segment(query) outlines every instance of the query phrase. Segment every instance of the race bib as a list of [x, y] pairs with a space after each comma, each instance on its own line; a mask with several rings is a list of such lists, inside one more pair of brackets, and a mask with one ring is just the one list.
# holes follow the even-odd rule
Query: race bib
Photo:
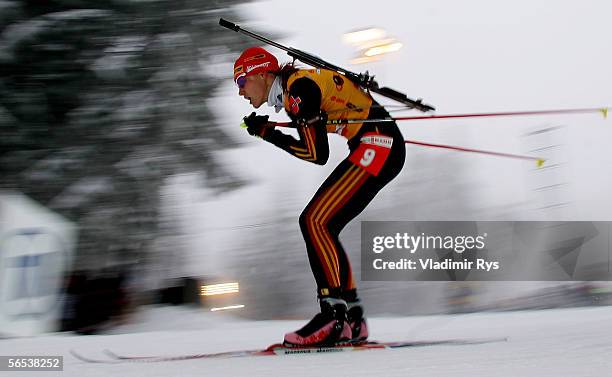
[[360, 144], [356, 150], [349, 156], [349, 160], [355, 164], [361, 167], [374, 176], [378, 175], [389, 155], [393, 142], [393, 138], [375, 133], [365, 133], [360, 140]]

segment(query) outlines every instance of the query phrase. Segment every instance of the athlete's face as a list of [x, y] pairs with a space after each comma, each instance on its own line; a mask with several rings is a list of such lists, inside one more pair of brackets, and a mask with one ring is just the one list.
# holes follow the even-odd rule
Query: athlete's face
[[239, 87], [239, 95], [249, 101], [251, 105], [255, 108], [259, 108], [263, 103], [267, 102], [268, 92], [267, 94], [268, 88], [266, 81], [266, 76], [262, 73], [248, 76], [243, 79], [238, 81]]

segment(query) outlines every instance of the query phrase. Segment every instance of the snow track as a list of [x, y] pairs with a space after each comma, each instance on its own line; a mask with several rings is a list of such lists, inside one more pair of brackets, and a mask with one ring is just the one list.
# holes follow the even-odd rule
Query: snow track
[[[534, 311], [395, 318], [371, 318], [372, 338], [380, 341], [401, 339], [426, 340], [510, 337], [507, 342], [453, 346], [440, 346], [365, 352], [336, 353], [279, 357], [190, 360], [162, 363], [87, 364], [73, 357], [68, 351], [74, 348], [87, 355], [101, 355], [105, 348], [122, 354], [178, 355], [262, 348], [281, 339], [283, 333], [301, 325], [302, 321], [235, 321], [201, 311], [170, 308], [154, 308], [142, 313], [137, 325], [125, 326], [114, 331], [113, 335], [81, 336], [58, 334], [29, 338], [0, 340], [1, 355], [64, 355], [64, 372], [47, 372], [44, 376], [120, 376], [124, 377], [157, 376], [268, 376], [272, 377], [301, 376], [423, 376], [516, 377], [603, 376], [612, 374], [612, 307]], [[33, 372], [20, 372], [19, 376], [38, 375]]]

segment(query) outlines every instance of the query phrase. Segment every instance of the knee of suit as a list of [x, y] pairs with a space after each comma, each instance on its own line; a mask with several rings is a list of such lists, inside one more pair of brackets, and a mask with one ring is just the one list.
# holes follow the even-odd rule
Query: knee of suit
[[310, 234], [309, 228], [310, 230], [312, 226], [316, 229], [323, 229], [325, 225], [321, 218], [317, 219], [307, 208], [300, 214], [299, 218], [299, 222], [302, 233], [306, 236], [306, 235]]
[[302, 233], [304, 233], [307, 228], [307, 211], [306, 209], [300, 214], [299, 219], [299, 223]]

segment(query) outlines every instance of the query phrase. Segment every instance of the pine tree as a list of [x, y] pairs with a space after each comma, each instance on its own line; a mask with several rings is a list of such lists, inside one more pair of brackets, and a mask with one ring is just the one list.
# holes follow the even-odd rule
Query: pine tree
[[152, 0], [148, 1], [118, 0], [111, 1], [32, 0], [28, 1], [0, 1], [0, 188], [20, 191], [77, 223], [79, 227], [78, 265], [86, 268], [108, 262], [109, 258], [130, 259], [141, 257], [157, 237], [174, 233], [174, 227], [160, 220], [160, 191], [170, 176], [180, 173], [200, 173], [205, 185], [221, 192], [239, 187], [246, 183], [214, 158], [216, 152], [236, 145], [215, 120], [208, 101], [223, 79], [208, 72], [205, 68], [242, 49], [247, 41], [219, 27], [217, 23], [220, 16], [237, 19], [229, 8], [239, 1]]

